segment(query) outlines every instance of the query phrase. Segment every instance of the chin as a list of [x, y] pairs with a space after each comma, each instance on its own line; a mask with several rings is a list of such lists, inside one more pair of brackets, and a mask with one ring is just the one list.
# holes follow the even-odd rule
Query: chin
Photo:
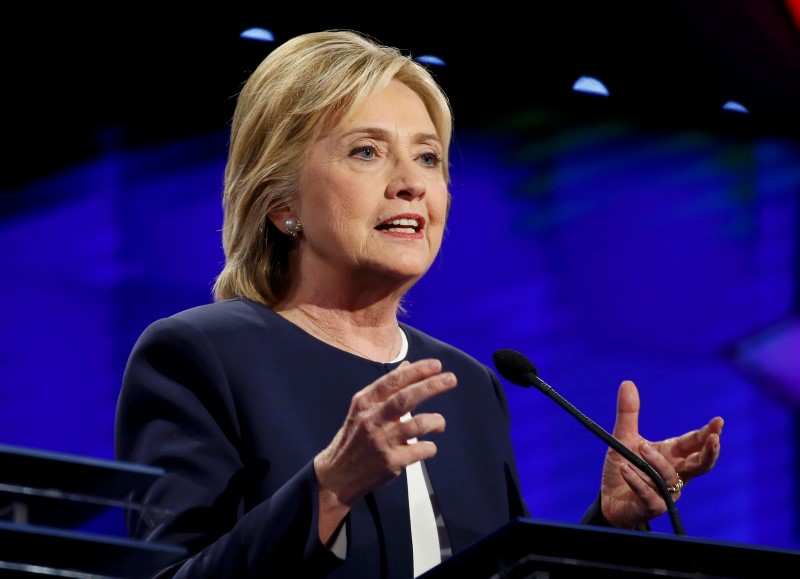
[[393, 285], [404, 285], [411, 286], [424, 276], [431, 264], [426, 262], [425, 264], [392, 264], [390, 265], [384, 264], [384, 267], [375, 268], [371, 268], [372, 272]]

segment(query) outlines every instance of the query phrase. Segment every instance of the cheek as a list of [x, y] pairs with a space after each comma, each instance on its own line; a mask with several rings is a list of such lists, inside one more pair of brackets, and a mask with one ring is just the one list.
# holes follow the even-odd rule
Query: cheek
[[428, 208], [429, 218], [432, 224], [439, 227], [444, 227], [449, 213], [450, 196], [445, 187], [442, 192], [437, 192], [436, 196], [431, 196]]
[[321, 232], [328, 231], [327, 235], [340, 236], [348, 230], [348, 221], [352, 220], [352, 212], [349, 206], [350, 202], [347, 196], [338, 194], [335, 183], [320, 179], [313, 184], [314, 188], [308, 188], [300, 198], [300, 203], [304, 226]]
[[332, 237], [338, 243], [353, 249], [364, 243], [369, 234], [374, 218], [373, 213], [370, 208], [358, 203], [354, 203], [352, 198], [345, 200], [341, 199], [339, 203], [326, 204], [325, 223], [321, 225], [327, 229]]

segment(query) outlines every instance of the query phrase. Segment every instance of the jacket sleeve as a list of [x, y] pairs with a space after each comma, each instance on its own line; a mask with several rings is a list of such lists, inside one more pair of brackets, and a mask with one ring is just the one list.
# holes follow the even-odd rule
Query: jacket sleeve
[[184, 321], [172, 317], [156, 322], [146, 329], [133, 348], [124, 374], [115, 419], [115, 453], [118, 460], [163, 468], [166, 474], [145, 491], [130, 498], [145, 508], [128, 510], [127, 523], [132, 538], [186, 547], [187, 558], [162, 571], [157, 577], [180, 577], [204, 578], [276, 576], [288, 569], [294, 576], [323, 577], [342, 562], [321, 543], [318, 534], [317, 482], [311, 461], [265, 500], [248, 505], [247, 490], [253, 483], [253, 465], [244, 464], [239, 450], [241, 441], [236, 409], [223, 365], [206, 334]]

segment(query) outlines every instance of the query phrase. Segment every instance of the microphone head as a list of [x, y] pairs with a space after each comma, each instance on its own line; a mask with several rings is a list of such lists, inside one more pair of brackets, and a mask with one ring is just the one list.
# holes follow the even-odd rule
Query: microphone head
[[534, 383], [530, 376], [537, 377], [538, 371], [532, 362], [522, 354], [514, 350], [506, 349], [500, 349], [495, 352], [493, 356], [493, 361], [497, 369], [503, 377], [510, 382], [520, 386], [529, 387]]

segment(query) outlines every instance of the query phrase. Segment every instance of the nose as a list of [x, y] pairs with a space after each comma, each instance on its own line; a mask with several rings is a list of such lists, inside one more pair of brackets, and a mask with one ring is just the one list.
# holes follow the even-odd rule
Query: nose
[[386, 193], [391, 197], [405, 198], [411, 200], [425, 196], [426, 186], [426, 182], [421, 169], [413, 159], [405, 158], [397, 160], [393, 167]]

